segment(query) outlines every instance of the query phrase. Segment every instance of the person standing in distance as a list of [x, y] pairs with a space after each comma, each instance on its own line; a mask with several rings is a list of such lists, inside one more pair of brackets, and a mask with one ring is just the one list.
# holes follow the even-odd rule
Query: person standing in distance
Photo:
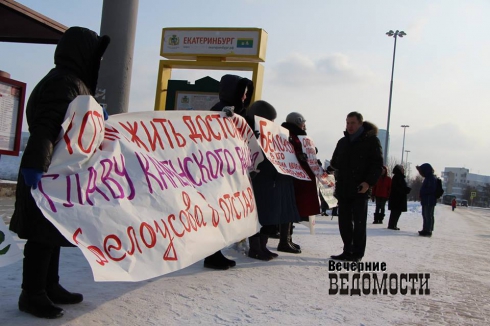
[[388, 175], [388, 170], [386, 166], [383, 166], [382, 173], [380, 177], [375, 185], [372, 189], [371, 199], [376, 202], [376, 206], [374, 216], [374, 220], [373, 224], [382, 224], [385, 214], [385, 207], [389, 197], [390, 197], [391, 188], [392, 180]]
[[338, 142], [327, 170], [335, 170], [336, 180], [335, 196], [338, 200], [338, 217], [339, 229], [344, 245], [343, 252], [339, 255], [332, 255], [331, 259], [351, 261], [360, 261], [365, 254], [366, 240], [367, 207], [370, 196], [371, 188], [375, 185], [381, 174], [383, 163], [381, 144], [377, 137], [378, 128], [373, 124], [363, 120], [362, 114], [355, 112], [350, 112], [346, 119], [346, 130], [343, 137]]
[[[211, 111], [221, 111], [225, 112], [227, 116], [231, 116], [235, 113], [245, 118], [246, 109], [250, 104], [254, 89], [253, 83], [249, 79], [234, 75], [227, 74], [223, 76], [220, 81], [219, 92], [219, 97], [220, 101], [211, 108]], [[225, 257], [220, 250], [204, 259], [204, 267], [213, 269], [224, 270], [236, 266], [236, 262]]]
[[434, 227], [434, 213], [437, 199], [436, 198], [437, 179], [435, 175], [432, 167], [429, 163], [425, 163], [421, 165], [416, 167], [419, 173], [424, 179], [419, 193], [422, 209], [423, 225], [423, 229], [418, 232], [420, 236], [431, 237]]
[[[43, 215], [32, 196], [31, 189], [36, 189], [43, 173], [48, 171], [57, 139], [69, 105], [78, 95], [95, 95], [101, 59], [110, 41], [108, 36], [99, 36], [91, 30], [80, 27], [71, 27], [66, 31], [57, 44], [54, 56], [55, 67], [35, 86], [29, 98], [26, 109], [26, 114], [30, 135], [21, 161], [17, 184], [15, 208], [9, 228], [23, 239], [27, 239], [24, 250], [22, 289], [18, 304], [20, 310], [41, 318], [57, 318], [63, 316], [64, 310], [54, 304], [79, 304], [83, 299], [82, 294], [69, 292], [60, 285], [58, 271], [61, 246], [73, 246]], [[104, 109], [104, 120], [108, 117]]]
[[407, 196], [410, 192], [411, 188], [407, 185], [404, 167], [399, 164], [394, 167], [392, 171], [393, 175], [392, 181], [391, 190], [388, 203], [388, 209], [391, 210], [388, 225], [388, 229], [396, 230], [400, 230], [397, 226], [398, 220], [402, 213], [407, 211]]

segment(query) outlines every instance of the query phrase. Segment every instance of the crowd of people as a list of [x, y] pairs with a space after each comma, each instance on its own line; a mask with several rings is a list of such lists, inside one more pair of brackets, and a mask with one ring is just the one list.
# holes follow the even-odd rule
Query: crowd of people
[[[43, 174], [48, 171], [57, 137], [70, 102], [80, 95], [94, 95], [96, 88], [101, 59], [110, 41], [109, 36], [100, 36], [90, 30], [80, 27], [70, 27], [57, 44], [54, 56], [55, 66], [33, 89], [27, 105], [26, 112], [30, 135], [20, 166], [17, 185], [15, 209], [9, 228], [27, 241], [24, 250], [22, 289], [18, 304], [20, 310], [42, 318], [59, 318], [65, 313], [57, 304], [75, 304], [83, 301], [83, 294], [69, 292], [59, 284], [59, 271], [60, 246], [74, 246], [45, 218], [32, 197], [31, 188], [36, 188]], [[339, 230], [344, 245], [342, 254], [330, 256], [332, 259], [357, 262], [363, 258], [366, 248], [366, 227], [369, 198], [376, 202], [375, 223], [381, 224], [385, 215], [386, 201], [391, 212], [387, 229], [398, 230], [397, 223], [401, 213], [407, 211], [407, 194], [411, 191], [406, 182], [403, 166], [398, 165], [393, 168], [393, 179], [389, 177], [387, 168], [383, 164], [382, 152], [375, 124], [365, 121], [361, 113], [352, 112], [347, 115], [344, 135], [337, 144], [325, 173], [334, 174], [336, 181], [335, 196], [338, 201], [337, 210]], [[309, 177], [309, 181], [301, 180], [278, 172], [271, 162], [265, 158], [257, 167], [258, 173], [250, 174], [261, 230], [250, 237], [248, 257], [265, 261], [277, 258], [278, 254], [269, 250], [267, 245], [270, 235], [279, 235], [278, 252], [301, 254], [301, 246], [293, 241], [293, 223], [308, 220], [309, 215], [325, 214], [328, 207], [325, 201], [320, 205], [315, 175], [308, 164], [298, 136], [306, 136], [306, 119], [299, 112], [290, 112], [281, 126], [288, 130], [289, 138], [299, 163]], [[273, 121], [277, 118], [276, 108], [268, 102], [261, 100], [251, 103], [254, 87], [249, 79], [229, 74], [221, 77], [218, 103], [211, 110], [224, 112], [229, 116], [236, 114], [243, 116], [254, 131], [254, 117], [258, 116]], [[421, 236], [431, 236], [434, 226], [434, 215], [436, 179], [430, 164], [426, 163], [417, 167], [419, 174], [425, 178], [420, 192], [424, 228], [419, 232]], [[226, 257], [219, 251], [204, 259], [204, 267], [225, 270], [235, 266], [236, 262]], [[104, 109], [104, 119], [109, 117]]]

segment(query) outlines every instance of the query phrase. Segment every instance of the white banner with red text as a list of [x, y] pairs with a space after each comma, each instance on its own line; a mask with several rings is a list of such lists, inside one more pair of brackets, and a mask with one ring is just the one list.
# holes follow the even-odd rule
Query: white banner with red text
[[271, 121], [255, 115], [255, 129], [259, 134], [258, 140], [265, 157], [272, 163], [279, 173], [292, 176], [301, 180], [311, 180], [299, 163], [293, 146], [289, 140], [289, 131], [285, 128]]
[[259, 227], [254, 197], [248, 174], [263, 158], [254, 134], [244, 119], [236, 115], [230, 119], [220, 112], [188, 111], [169, 112], [155, 111], [114, 115], [104, 122], [100, 105], [91, 96], [79, 96], [70, 104], [49, 170], [42, 178], [36, 190], [31, 192], [46, 218], [54, 224], [67, 239], [80, 248], [91, 267], [96, 281], [141, 281], [184, 268], [225, 247], [258, 232]]
[[6, 266], [16, 262], [23, 258], [23, 254], [14, 240], [8, 228], [4, 223], [4, 215], [0, 215], [0, 267]]
[[333, 175], [328, 175], [324, 169], [319, 165], [317, 155], [317, 149], [313, 141], [310, 137], [306, 136], [297, 136], [300, 140], [302, 145], [303, 151], [307, 156], [307, 161], [309, 166], [315, 175], [317, 180], [317, 184], [320, 193], [325, 201], [326, 201], [330, 208], [337, 206], [337, 200], [334, 196], [335, 188], [335, 179]]

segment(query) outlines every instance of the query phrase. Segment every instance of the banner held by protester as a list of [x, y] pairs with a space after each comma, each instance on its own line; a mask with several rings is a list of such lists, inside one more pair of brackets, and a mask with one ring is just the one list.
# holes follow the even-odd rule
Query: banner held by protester
[[266, 158], [272, 163], [279, 173], [290, 175], [298, 179], [305, 180], [310, 180], [309, 177], [300, 165], [296, 157], [293, 146], [289, 141], [289, 131], [273, 122], [259, 116], [255, 116], [255, 131], [259, 133], [258, 141]]
[[0, 215], [0, 267], [6, 266], [16, 262], [22, 259], [23, 255], [17, 244], [14, 240], [8, 228], [4, 223], [3, 219], [4, 215]]
[[168, 273], [186, 267], [224, 247], [258, 232], [259, 228], [254, 197], [248, 174], [259, 162], [261, 153], [257, 144], [253, 153], [248, 143], [256, 143], [255, 136], [242, 117], [229, 118], [221, 113], [177, 111], [173, 112], [145, 112], [114, 115], [104, 122], [101, 107], [91, 96], [79, 96], [70, 104], [49, 170], [32, 193], [44, 215], [55, 225], [66, 238], [79, 247], [90, 264], [96, 281], [140, 281]]

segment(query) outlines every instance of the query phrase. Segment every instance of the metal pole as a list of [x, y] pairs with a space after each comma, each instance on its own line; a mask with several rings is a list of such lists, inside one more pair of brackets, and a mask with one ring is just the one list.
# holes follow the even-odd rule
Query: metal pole
[[394, 47], [392, 65], [391, 79], [390, 84], [389, 103], [387, 125], [385, 144], [385, 155], [384, 160], [385, 164], [387, 164], [388, 158], [388, 149], [389, 129], [390, 123], [391, 107], [392, 95], [393, 83], [394, 67], [395, 63], [396, 43], [398, 34], [398, 30], [397, 30], [394, 35]]
[[401, 164], [403, 165], [404, 150], [405, 136], [405, 132], [406, 128], [404, 128], [403, 140], [402, 147], [402, 153]]
[[130, 89], [135, 37], [139, 0], [104, 0], [103, 4], [100, 35], [107, 35], [111, 38], [111, 42], [104, 55], [100, 70], [96, 98], [101, 104], [105, 104], [108, 114], [115, 114], [128, 112], [129, 96]]
[[[406, 158], [406, 163], [407, 161], [406, 167], [409, 167], [408, 166], [408, 157], [410, 150], [406, 150], [405, 152], [407, 153]], [[408, 168], [406, 168], [404, 168], [406, 169]], [[402, 164], [403, 166], [403, 163]]]
[[403, 140], [402, 147], [402, 152], [401, 165], [403, 165], [404, 152], [405, 136], [405, 132], [407, 127], [410, 127], [407, 125], [401, 125], [402, 128], [404, 128]]

